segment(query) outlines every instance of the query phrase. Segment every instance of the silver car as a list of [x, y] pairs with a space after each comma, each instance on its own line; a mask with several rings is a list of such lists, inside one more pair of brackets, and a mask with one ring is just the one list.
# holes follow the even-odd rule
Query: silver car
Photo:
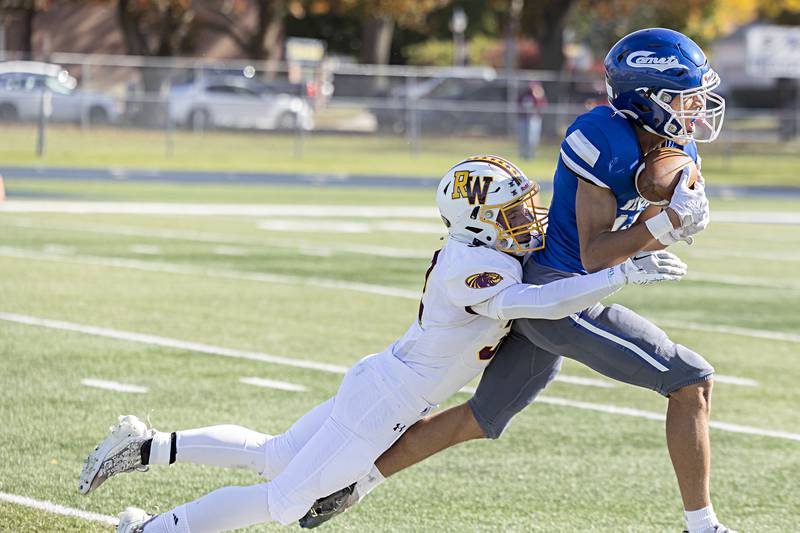
[[202, 77], [189, 83], [172, 86], [168, 98], [170, 118], [176, 123], [195, 129], [214, 127], [291, 130], [297, 129], [312, 130], [314, 125], [312, 109], [305, 99], [295, 95], [281, 93], [262, 84], [255, 83], [243, 78]]
[[45, 93], [50, 101], [48, 107], [52, 110], [48, 120], [62, 122], [81, 122], [85, 120], [94, 123], [108, 123], [115, 122], [119, 116], [116, 104], [110, 96], [99, 93], [77, 89], [77, 80], [59, 65], [29, 61], [10, 61], [0, 63], [0, 121], [28, 121], [38, 119], [42, 108], [42, 99]]

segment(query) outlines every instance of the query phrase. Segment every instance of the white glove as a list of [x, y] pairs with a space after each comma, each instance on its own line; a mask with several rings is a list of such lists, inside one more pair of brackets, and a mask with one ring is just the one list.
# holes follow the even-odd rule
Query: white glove
[[680, 260], [676, 255], [663, 250], [654, 252], [643, 252], [612, 268], [614, 272], [610, 274], [613, 281], [620, 285], [626, 284], [645, 285], [662, 281], [679, 281], [687, 273], [687, 265]]
[[707, 198], [705, 194], [704, 181], [701, 174], [691, 190], [687, 185], [690, 174], [690, 167], [685, 167], [682, 172], [680, 180], [674, 191], [668, 207], [673, 209], [679, 217], [680, 223], [680, 228], [674, 229], [685, 229], [690, 226], [700, 223], [707, 214], [709, 209]]
[[[706, 229], [710, 221], [710, 211], [707, 201], [700, 222], [693, 223], [686, 227], [673, 230], [666, 234], [658, 238], [658, 241], [665, 246], [669, 246], [678, 242], [683, 241], [689, 245], [693, 245], [693, 236]], [[697, 181], [702, 180], [702, 174]]]

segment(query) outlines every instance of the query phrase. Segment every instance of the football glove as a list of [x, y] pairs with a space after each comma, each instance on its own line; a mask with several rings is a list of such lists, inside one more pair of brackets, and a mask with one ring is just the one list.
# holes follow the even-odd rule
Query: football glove
[[705, 185], [701, 174], [692, 189], [687, 186], [690, 175], [690, 171], [689, 167], [685, 167], [682, 172], [680, 180], [672, 195], [669, 206], [677, 214], [680, 221], [680, 228], [674, 229], [685, 229], [690, 226], [700, 224], [709, 211], [708, 202], [705, 192]]
[[687, 265], [680, 260], [676, 255], [662, 250], [653, 252], [643, 252], [632, 257], [623, 263], [614, 267], [616, 276], [624, 276], [624, 284], [645, 285], [662, 281], [679, 281], [687, 273]]

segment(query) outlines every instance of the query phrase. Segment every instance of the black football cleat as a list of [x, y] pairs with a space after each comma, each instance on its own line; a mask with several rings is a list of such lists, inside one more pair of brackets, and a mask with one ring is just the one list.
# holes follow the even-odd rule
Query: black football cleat
[[323, 498], [316, 500], [309, 511], [298, 522], [301, 528], [308, 529], [312, 529], [332, 519], [357, 503], [358, 499], [355, 490], [355, 482], [349, 486], [333, 493]]

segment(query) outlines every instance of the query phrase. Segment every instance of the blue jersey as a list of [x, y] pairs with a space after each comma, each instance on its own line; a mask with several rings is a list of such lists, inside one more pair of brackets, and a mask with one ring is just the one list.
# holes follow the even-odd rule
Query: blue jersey
[[[562, 145], [553, 183], [553, 197], [550, 206], [545, 248], [536, 254], [535, 259], [543, 265], [569, 272], [586, 273], [581, 261], [575, 211], [576, 195], [578, 179], [582, 179], [596, 186], [608, 189], [616, 197], [617, 209], [613, 230], [625, 229], [632, 225], [649, 203], [638, 195], [634, 180], [635, 174], [643, 158], [633, 123], [607, 106], [598, 106], [577, 118], [568, 129]], [[699, 158], [694, 140], [683, 147], [669, 141], [666, 146], [682, 149], [693, 158], [699, 167]]]

